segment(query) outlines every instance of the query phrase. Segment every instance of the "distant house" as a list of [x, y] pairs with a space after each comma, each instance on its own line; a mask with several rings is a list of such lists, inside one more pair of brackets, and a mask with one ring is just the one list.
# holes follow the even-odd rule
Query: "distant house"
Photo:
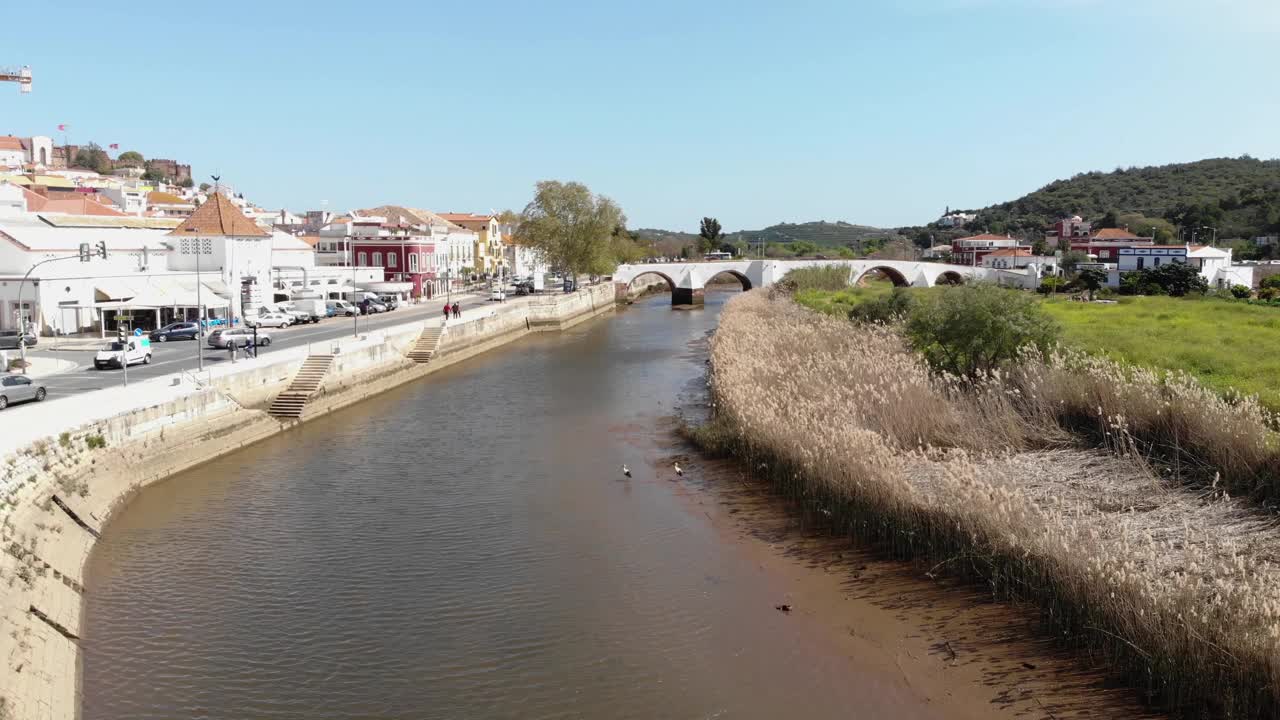
[[1104, 228], [1085, 237], [1073, 237], [1070, 241], [1070, 250], [1083, 252], [1100, 263], [1113, 264], [1119, 262], [1120, 250], [1128, 248], [1150, 247], [1154, 245], [1154, 238], [1136, 235], [1125, 228]]
[[1268, 235], [1266, 236], [1257, 236], [1253, 238], [1254, 245], [1258, 247], [1280, 246], [1280, 235]]
[[926, 259], [936, 259], [950, 257], [952, 250], [952, 245], [944, 244], [939, 244], [926, 249], [922, 252], [922, 257]]
[[1046, 242], [1050, 247], [1061, 248], [1066, 248], [1076, 241], [1091, 236], [1091, 223], [1082, 219], [1078, 214], [1071, 217], [1060, 220], [1046, 231]]
[[983, 267], [995, 269], [1020, 269], [1025, 268], [1029, 265], [1050, 266], [1056, 266], [1058, 260], [1053, 256], [1042, 256], [1034, 254], [1029, 247], [1020, 247], [1004, 248], [993, 251], [984, 255], [981, 262]]
[[1118, 248], [1116, 268], [1109, 273], [1108, 284], [1115, 288], [1119, 286], [1121, 277], [1124, 273], [1151, 269], [1172, 263], [1191, 265], [1199, 270], [1202, 277], [1214, 288], [1225, 288], [1235, 285], [1253, 286], [1253, 268], [1248, 266], [1237, 266], [1232, 264], [1232, 250], [1200, 245], [1150, 245]]
[[197, 208], [195, 204], [176, 195], [161, 191], [152, 191], [147, 194], [147, 215], [155, 217], [172, 217], [185, 218], [191, 216]]
[[954, 228], [963, 227], [977, 218], [975, 213], [955, 212], [948, 212], [937, 221], [938, 227], [949, 228]]
[[975, 266], [982, 265], [984, 256], [1000, 249], [1020, 247], [1018, 241], [1006, 235], [986, 234], [982, 234], [961, 238], [953, 241], [951, 248], [951, 263]]

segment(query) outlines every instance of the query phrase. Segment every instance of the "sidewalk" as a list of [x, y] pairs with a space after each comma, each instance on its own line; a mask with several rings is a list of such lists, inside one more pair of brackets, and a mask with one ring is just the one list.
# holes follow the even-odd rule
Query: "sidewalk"
[[[32, 378], [45, 377], [77, 369], [80, 363], [66, 359], [53, 357], [48, 354], [29, 352], [26, 357], [29, 364], [26, 372], [27, 376]], [[18, 360], [18, 352], [7, 352], [9, 361]], [[12, 372], [20, 373], [21, 369]]]

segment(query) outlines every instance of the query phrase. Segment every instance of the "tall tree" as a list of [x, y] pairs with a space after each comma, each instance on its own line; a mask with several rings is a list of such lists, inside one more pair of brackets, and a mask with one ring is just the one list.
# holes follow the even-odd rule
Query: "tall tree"
[[111, 172], [113, 164], [106, 152], [95, 143], [91, 143], [85, 147], [78, 149], [72, 161], [72, 165], [93, 170], [101, 174], [105, 174]]
[[125, 151], [117, 157], [116, 164], [126, 167], [141, 167], [144, 163], [144, 158], [142, 154], [136, 151]]
[[577, 274], [604, 274], [613, 270], [616, 265], [614, 250], [615, 231], [627, 221], [618, 205], [606, 197], [594, 194], [583, 183], [548, 181], [537, 182], [534, 199], [523, 209], [516, 232], [523, 243], [539, 250], [552, 267], [572, 274], [576, 280]]
[[720, 244], [724, 237], [721, 225], [717, 219], [712, 217], [703, 217], [700, 223], [699, 236], [699, 250], [704, 253], [715, 250]]

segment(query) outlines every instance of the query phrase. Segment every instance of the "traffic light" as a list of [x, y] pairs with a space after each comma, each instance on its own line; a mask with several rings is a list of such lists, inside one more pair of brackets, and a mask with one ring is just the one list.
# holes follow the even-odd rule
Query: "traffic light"
[[81, 243], [79, 246], [79, 258], [81, 262], [87, 262], [91, 259], [92, 255], [91, 247], [89, 243]]
[[117, 331], [117, 338], [120, 343], [125, 343], [127, 338], [126, 331], [124, 327], [119, 327]]
[[107, 247], [105, 241], [103, 240], [98, 242], [96, 250], [98, 255], [101, 259], [107, 259], [108, 255]]

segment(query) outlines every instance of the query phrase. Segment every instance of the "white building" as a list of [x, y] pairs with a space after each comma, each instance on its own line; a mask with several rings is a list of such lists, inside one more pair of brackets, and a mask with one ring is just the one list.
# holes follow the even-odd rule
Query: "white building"
[[[332, 299], [382, 279], [383, 268], [316, 268], [311, 246], [284, 232], [266, 233], [246, 218], [224, 197], [214, 196], [186, 220], [124, 216], [71, 215], [27, 212], [9, 202], [10, 191], [0, 184], [0, 329], [17, 329], [21, 314], [40, 334], [114, 331], [120, 323], [149, 330], [175, 320], [195, 320], [203, 307], [206, 318], [241, 318], [283, 295], [288, 298], [305, 289]], [[107, 249], [107, 259], [95, 256], [83, 263], [80, 259], [81, 246]]]
[[1029, 248], [1019, 247], [1014, 247], [995, 250], [983, 256], [981, 262], [983, 267], [998, 269], [1020, 269], [1032, 265], [1043, 267], [1056, 266], [1058, 262], [1056, 256], [1041, 256], [1033, 254]]
[[1226, 288], [1237, 284], [1253, 287], [1253, 267], [1232, 265], [1232, 250], [1200, 245], [1152, 245], [1154, 246], [1121, 248], [1117, 249], [1117, 262], [1115, 270], [1109, 272], [1108, 285], [1119, 287], [1121, 277], [1124, 273], [1156, 268], [1162, 265], [1171, 263], [1188, 264], [1198, 269], [1210, 286], [1214, 288]]
[[543, 277], [549, 270], [543, 253], [534, 248], [517, 244], [508, 237], [504, 240], [507, 256], [507, 265], [511, 270], [511, 275], [517, 279], [521, 279], [533, 277], [537, 286], [541, 287]]

